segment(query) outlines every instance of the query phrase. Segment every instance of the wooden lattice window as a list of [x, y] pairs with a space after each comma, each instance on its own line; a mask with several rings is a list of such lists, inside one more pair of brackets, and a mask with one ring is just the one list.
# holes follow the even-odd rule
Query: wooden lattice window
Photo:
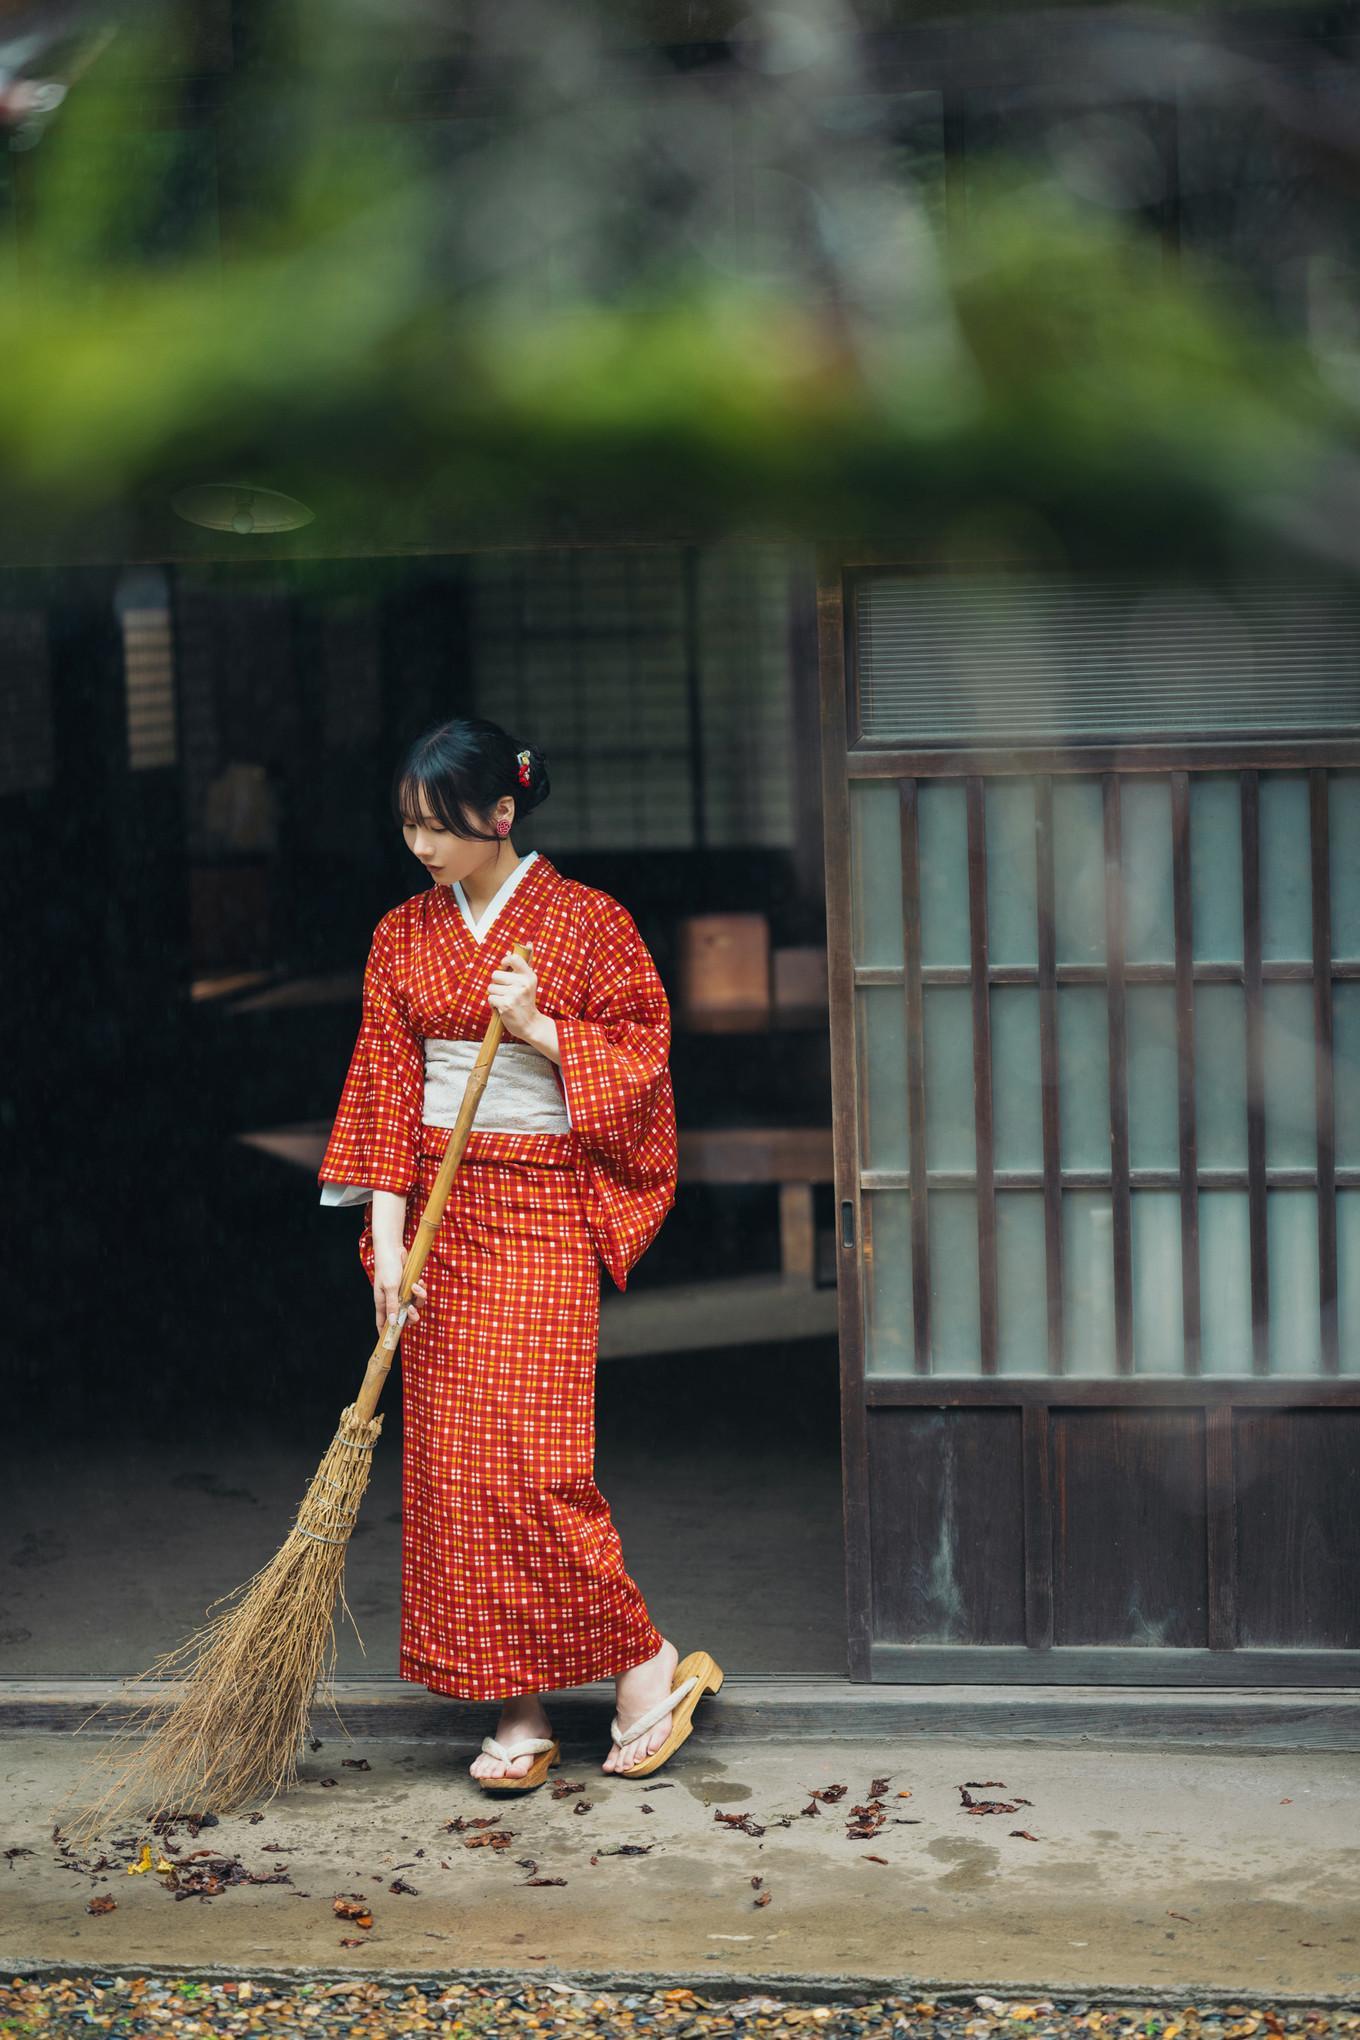
[[[1233, 665], [1205, 635], [1171, 630], [1176, 601], [1127, 586], [1009, 587], [1008, 612], [1029, 621], [1022, 645], [966, 609], [963, 575], [947, 590], [903, 577], [860, 599], [856, 673], [860, 746], [851, 756], [851, 857], [866, 1365], [871, 1374], [1360, 1374], [1360, 773], [1320, 763], [1216, 768], [1205, 727], [1360, 726], [1360, 629], [1344, 595], [1311, 612], [1306, 591], [1255, 588], [1234, 613], [1239, 684], [1246, 651], [1257, 684], [1232, 692]], [[1040, 759], [1001, 745], [1118, 728], [1122, 719], [1157, 735], [1161, 756], [1127, 741], [1090, 770], [1079, 740]], [[1177, 698], [1193, 708], [1199, 735], [1182, 734], [1183, 769], [1165, 761]], [[938, 751], [919, 746], [900, 772], [895, 753], [927, 721]], [[972, 680], [929, 698], [925, 676], [949, 672]], [[1142, 615], [1143, 662], [1127, 654], [1129, 615]]]

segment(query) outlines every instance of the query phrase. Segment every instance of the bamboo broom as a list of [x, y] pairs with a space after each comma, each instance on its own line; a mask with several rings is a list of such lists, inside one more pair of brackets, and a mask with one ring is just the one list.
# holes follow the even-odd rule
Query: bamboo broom
[[[431, 1248], [505, 1026], [494, 1014], [475, 1060], [441, 1165], [403, 1267], [397, 1310], [370, 1355], [358, 1396], [341, 1414], [337, 1431], [307, 1489], [282, 1548], [254, 1577], [210, 1606], [206, 1624], [129, 1683], [134, 1694], [152, 1681], [175, 1681], [181, 1691], [141, 1702], [92, 1764], [96, 1785], [63, 1830], [73, 1838], [90, 1838], [115, 1821], [146, 1820], [174, 1812], [227, 1812], [293, 1787], [319, 1678], [330, 1693], [337, 1651], [334, 1616], [336, 1597], [352, 1623], [343, 1583], [346, 1550], [370, 1476], [372, 1454], [383, 1420], [375, 1414], [418, 1280]], [[531, 945], [515, 943], [514, 953], [529, 959]]]

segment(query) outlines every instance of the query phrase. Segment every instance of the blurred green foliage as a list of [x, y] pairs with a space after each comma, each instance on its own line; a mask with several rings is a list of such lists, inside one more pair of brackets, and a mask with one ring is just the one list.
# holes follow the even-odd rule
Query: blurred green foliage
[[911, 530], [929, 546], [1218, 551], [1263, 532], [1335, 553], [1356, 439], [1356, 383], [1213, 252], [1171, 246], [1162, 193], [1120, 192], [1122, 135], [1114, 129], [1100, 202], [1092, 203], [1089, 133], [1080, 156], [995, 149], [944, 170], [936, 87], [876, 74], [872, 53], [828, 11], [808, 10], [802, 63], [679, 64], [673, 51], [620, 55], [608, 15], [507, 2], [481, 34], [460, 34], [456, 66], [426, 51], [429, 17], [337, 0], [291, 11], [285, 42], [204, 78], [176, 42], [183, 26], [157, 7], [133, 16], [82, 75], [36, 145], [9, 152], [0, 184], [0, 528], [10, 552], [121, 539], [131, 551], [194, 543], [167, 506], [184, 482], [239, 480], [287, 491], [317, 513], [300, 549], [390, 548], [509, 537], [760, 531], [825, 536]]

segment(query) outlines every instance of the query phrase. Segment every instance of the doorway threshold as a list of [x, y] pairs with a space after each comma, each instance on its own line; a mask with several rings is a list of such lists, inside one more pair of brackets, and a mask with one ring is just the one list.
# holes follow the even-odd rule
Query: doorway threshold
[[[1269, 1688], [1047, 1687], [870, 1685], [839, 1678], [732, 1674], [718, 1695], [703, 1702], [704, 1738], [717, 1742], [855, 1740], [914, 1737], [970, 1743], [1145, 1744], [1199, 1748], [1360, 1750], [1360, 1688]], [[324, 1741], [335, 1735], [419, 1740], [478, 1739], [486, 1730], [488, 1705], [441, 1696], [392, 1677], [374, 1675], [336, 1680], [334, 1709], [319, 1699], [313, 1710], [313, 1733]], [[72, 1732], [88, 1722], [87, 1733], [115, 1732], [136, 1702], [115, 1678], [35, 1677], [0, 1679], [0, 1735]], [[602, 1683], [548, 1697], [556, 1730], [565, 1742], [594, 1746], [613, 1709], [612, 1686]]]

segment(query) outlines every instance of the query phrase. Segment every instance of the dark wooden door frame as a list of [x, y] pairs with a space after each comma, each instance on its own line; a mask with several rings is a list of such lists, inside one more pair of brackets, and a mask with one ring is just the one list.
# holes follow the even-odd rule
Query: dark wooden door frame
[[[858, 731], [852, 578], [856, 569], [926, 570], [900, 553], [827, 545], [817, 555], [817, 611], [838, 1256], [838, 1295], [849, 1674], [853, 1680], [1295, 1686], [1360, 1684], [1360, 1651], [1245, 1647], [1237, 1643], [1236, 1510], [1233, 1434], [1237, 1411], [1360, 1407], [1360, 1378], [1338, 1376], [1333, 1345], [1328, 1375], [1287, 1379], [1246, 1376], [1065, 1378], [1058, 1373], [967, 1378], [865, 1375], [860, 1126], [851, 899], [850, 780], [1014, 774], [1150, 772], [1179, 775], [1172, 803], [1178, 835], [1183, 831], [1184, 774], [1198, 766], [1222, 769], [1354, 767], [1360, 765], [1360, 738], [1352, 730], [1314, 739], [1291, 734], [1197, 744], [1168, 739], [1028, 750], [905, 749], [864, 743]], [[1053, 1644], [1053, 1411], [1120, 1406], [1201, 1411], [1203, 1419], [1208, 1649]], [[876, 1643], [873, 1633], [870, 1434], [875, 1412], [912, 1407], [959, 1409], [969, 1405], [1014, 1409], [1022, 1426], [1026, 1642], [1018, 1645]], [[917, 1368], [928, 1363], [928, 1287], [916, 1282]], [[920, 1128], [920, 1053], [908, 1043], [909, 1129]], [[914, 1229], [924, 1208], [924, 1151], [914, 1141], [910, 1169]], [[1182, 1165], [1193, 1156], [1193, 1124], [1184, 1094], [1179, 1102]], [[1040, 945], [1040, 996], [1052, 992], [1053, 960]], [[909, 804], [904, 794], [904, 866], [915, 852]], [[908, 966], [902, 975], [912, 1018], [911, 925], [907, 927]], [[1319, 1189], [1333, 1166], [1325, 1149], [1319, 1153]], [[1175, 981], [1178, 1003], [1188, 996], [1183, 970]], [[1182, 1222], [1193, 1229], [1194, 1213], [1187, 1205]], [[1251, 1173], [1264, 1186], [1260, 1158]], [[977, 955], [969, 975], [978, 988]]]

